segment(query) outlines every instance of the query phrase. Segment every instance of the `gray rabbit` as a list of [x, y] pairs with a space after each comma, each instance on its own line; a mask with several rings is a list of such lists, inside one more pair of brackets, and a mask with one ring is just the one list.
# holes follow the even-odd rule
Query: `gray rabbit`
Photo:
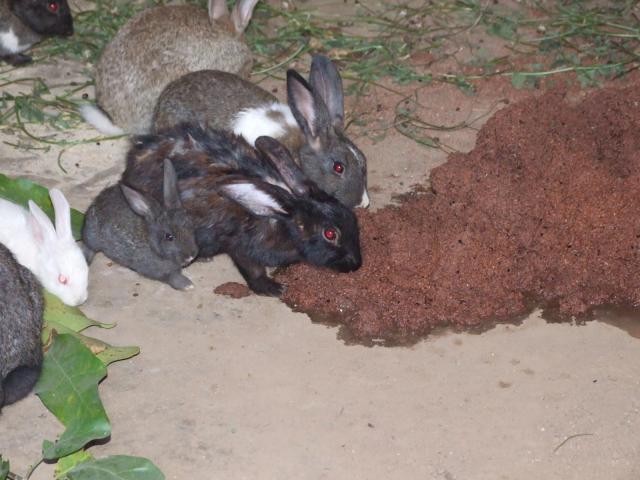
[[164, 159], [163, 195], [164, 205], [122, 183], [109, 187], [101, 192], [87, 211], [82, 233], [86, 258], [90, 262], [96, 252], [101, 251], [112, 260], [147, 277], [165, 282], [176, 289], [183, 290], [194, 287], [192, 282], [181, 273], [181, 268], [187, 265], [196, 257], [198, 252], [192, 227], [188, 216], [182, 207], [177, 188], [176, 174], [170, 160]]
[[[97, 103], [125, 133], [148, 133], [154, 106], [161, 91], [170, 82], [190, 72], [205, 69], [214, 69], [232, 72], [244, 76], [249, 75], [253, 62], [252, 55], [243, 38], [243, 33], [249, 22], [257, 0], [238, 0], [231, 13], [227, 10], [226, 0], [208, 0], [208, 12], [195, 5], [167, 5], [147, 9], [135, 16], [122, 27], [104, 50], [95, 71]], [[83, 109], [83, 114], [88, 122], [104, 133], [117, 134], [117, 130], [106, 116], [93, 107]]]
[[24, 397], [31, 391], [39, 376], [43, 359], [41, 341], [42, 320], [44, 303], [40, 284], [32, 273], [17, 262], [10, 251], [0, 243], [0, 407], [13, 403]]
[[342, 81], [337, 69], [330, 59], [321, 55], [315, 55], [312, 61], [309, 84], [294, 70], [287, 71], [287, 85], [288, 105], [280, 103], [268, 92], [238, 76], [223, 72], [208, 70], [191, 73], [169, 84], [160, 96], [154, 113], [153, 130], [157, 132], [184, 122], [197, 122], [207, 127], [228, 130], [242, 136], [252, 145], [259, 136], [269, 136], [277, 139], [288, 147], [305, 174], [327, 193], [334, 196], [348, 207], [368, 207], [366, 157], [344, 133], [344, 110]]

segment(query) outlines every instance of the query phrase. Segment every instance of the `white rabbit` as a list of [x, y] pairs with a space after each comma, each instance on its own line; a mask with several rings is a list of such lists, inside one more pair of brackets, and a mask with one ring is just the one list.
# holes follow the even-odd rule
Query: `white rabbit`
[[29, 211], [9, 201], [0, 198], [0, 243], [4, 244], [14, 255], [19, 263], [31, 270], [46, 290], [60, 298], [67, 305], [75, 306], [83, 303], [87, 300], [88, 266], [80, 247], [76, 243], [72, 235], [70, 207], [62, 192], [52, 188], [49, 193], [55, 212], [55, 229], [48, 216], [33, 202], [29, 199]]

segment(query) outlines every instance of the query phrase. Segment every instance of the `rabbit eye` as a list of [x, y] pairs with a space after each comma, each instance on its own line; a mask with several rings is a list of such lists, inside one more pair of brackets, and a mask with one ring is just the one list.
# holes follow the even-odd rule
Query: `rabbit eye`
[[332, 227], [327, 227], [323, 232], [325, 239], [331, 242], [332, 242], [336, 241], [338, 234], [336, 229]]
[[165, 236], [165, 240], [168, 241], [174, 241], [175, 238], [173, 234], [169, 233], [166, 233]]
[[66, 285], [68, 282], [68, 277], [62, 274], [59, 274], [58, 279], [59, 283]]
[[336, 161], [333, 165], [333, 169], [336, 173], [341, 174], [343, 173], [345, 169], [345, 165], [343, 163]]
[[56, 2], [52, 1], [48, 3], [48, 9], [52, 12], [57, 12], [59, 8], [59, 4]]

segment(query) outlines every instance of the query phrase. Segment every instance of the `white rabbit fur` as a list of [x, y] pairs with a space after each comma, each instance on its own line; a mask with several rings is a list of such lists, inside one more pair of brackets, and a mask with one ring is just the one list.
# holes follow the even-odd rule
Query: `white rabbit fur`
[[82, 251], [73, 238], [71, 227], [70, 207], [62, 192], [52, 188], [49, 192], [55, 211], [55, 229], [49, 218], [33, 201], [29, 200], [29, 210], [0, 197], [0, 243], [4, 244], [13, 254], [19, 263], [33, 272], [45, 289], [59, 298], [67, 305], [75, 306], [85, 302], [88, 295], [88, 267]]

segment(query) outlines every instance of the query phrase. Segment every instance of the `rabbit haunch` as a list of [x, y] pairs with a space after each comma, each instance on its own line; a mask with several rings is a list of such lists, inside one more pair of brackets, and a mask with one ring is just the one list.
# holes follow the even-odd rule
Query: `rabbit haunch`
[[174, 164], [178, 180], [178, 188], [185, 209], [193, 220], [200, 257], [208, 257], [228, 253], [252, 290], [258, 294], [280, 295], [284, 287], [267, 276], [266, 267], [276, 267], [302, 261], [344, 272], [356, 270], [361, 266], [358, 226], [353, 212], [334, 198], [317, 188], [296, 165], [285, 146], [270, 137], [258, 137], [255, 150], [242, 138], [231, 133], [192, 126], [180, 126], [161, 134], [137, 138], [130, 150], [122, 181], [156, 199], [161, 195], [158, 182], [163, 159], [169, 158]]
[[48, 216], [32, 201], [29, 201], [29, 210], [6, 200], [0, 198], [0, 242], [12, 251], [18, 262], [33, 272], [40, 282], [48, 291], [57, 296], [66, 304], [74, 306], [84, 303], [88, 295], [88, 267], [80, 248], [76, 243], [72, 235], [70, 206], [61, 191], [52, 188], [49, 193], [55, 212], [55, 229]]
[[0, 409], [5, 405], [13, 403], [27, 395], [36, 383], [42, 364], [42, 347], [40, 338], [41, 334], [44, 303], [40, 284], [30, 271], [18, 263], [9, 249], [0, 243]]
[[253, 63], [252, 55], [243, 38], [243, 33], [249, 22], [257, 0], [238, 0], [230, 14], [224, 0], [208, 0], [208, 12], [195, 5], [169, 5], [153, 7], [142, 11], [123, 26], [105, 48], [95, 70], [97, 103], [113, 120], [113, 124], [106, 115], [100, 116], [94, 113], [84, 118], [103, 132], [114, 132], [118, 126], [128, 133], [146, 133], [150, 129], [154, 106], [161, 92], [167, 84], [190, 72], [206, 69], [214, 69], [236, 73], [243, 76], [248, 76]]

